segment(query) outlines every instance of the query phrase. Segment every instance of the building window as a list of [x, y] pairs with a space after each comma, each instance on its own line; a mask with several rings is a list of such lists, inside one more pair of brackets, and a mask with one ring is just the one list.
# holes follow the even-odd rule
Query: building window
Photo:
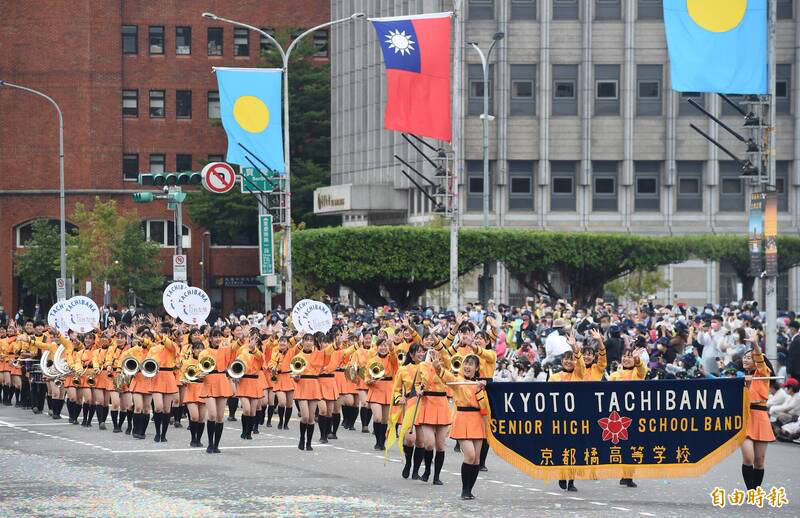
[[691, 99], [702, 107], [705, 107], [703, 94], [699, 92], [680, 92], [679, 116], [703, 116], [702, 112], [688, 102]]
[[138, 90], [134, 89], [124, 89], [122, 92], [122, 112], [124, 117], [138, 117]]
[[662, 0], [638, 0], [638, 20], [659, 20], [663, 19], [663, 11]]
[[533, 116], [536, 112], [535, 85], [536, 69], [536, 65], [510, 65], [511, 77], [510, 115], [524, 115]]
[[[466, 160], [467, 178], [467, 211], [474, 212], [481, 212], [483, 209], [483, 194], [484, 190], [483, 171], [483, 160]], [[493, 195], [492, 182], [494, 174], [495, 161], [489, 161], [489, 210], [493, 212]]]
[[789, 209], [788, 204], [788, 192], [787, 188], [788, 182], [789, 172], [791, 161], [778, 160], [776, 163], [776, 194], [778, 201], [778, 212], [788, 212]]
[[223, 28], [219, 27], [209, 27], [207, 31], [208, 45], [208, 56], [223, 56]]
[[619, 115], [620, 109], [619, 89], [620, 69], [620, 65], [595, 65], [594, 69], [595, 73], [595, 100], [594, 105], [595, 115]]
[[791, 70], [792, 64], [778, 64], [776, 67], [776, 112], [780, 115], [787, 115], [791, 114]]
[[149, 90], [149, 113], [151, 118], [165, 118], [165, 90]]
[[553, 0], [553, 20], [579, 20], [579, 4], [577, 0]]
[[123, 181], [137, 181], [139, 173], [139, 154], [123, 154]]
[[618, 211], [617, 190], [618, 161], [592, 161], [592, 175], [593, 201], [592, 210], [595, 212], [614, 212]]
[[642, 116], [660, 116], [662, 113], [661, 90], [662, 65], [637, 65], [637, 115]]
[[[483, 114], [484, 91], [483, 72], [482, 65], [468, 64], [469, 86], [468, 115], [479, 115]], [[493, 65], [488, 65], [489, 95], [489, 114], [493, 115]]]
[[555, 116], [576, 116], [578, 111], [577, 94], [578, 65], [553, 65], [553, 99], [552, 114]]
[[536, 11], [537, 7], [536, 0], [511, 0], [511, 11], [510, 15], [511, 20], [536, 20]]
[[658, 212], [660, 209], [659, 182], [661, 170], [661, 162], [653, 161], [634, 161], [635, 189], [634, 195], [635, 197], [634, 210], [637, 212]]
[[209, 91], [207, 96], [208, 112], [208, 119], [220, 119], [220, 99], [218, 91]]
[[148, 33], [148, 40], [149, 54], [156, 55], [164, 54], [164, 26], [150, 26]]
[[[741, 117], [743, 115], [725, 101], [722, 99], [720, 100], [721, 106], [721, 114], [724, 116], [737, 116]], [[745, 103], [745, 96], [741, 95], [729, 94], [725, 96], [732, 101], [744, 111], [747, 112], [747, 107]]]
[[149, 162], [150, 166], [149, 172], [154, 174], [163, 173], [165, 172], [165, 154], [150, 154], [149, 158]]
[[122, 46], [123, 54], [138, 54], [138, 29], [136, 25], [122, 25]]
[[724, 262], [720, 262], [719, 267], [719, 290], [720, 302], [724, 304], [738, 301], [736, 286], [740, 282], [735, 268], [730, 263]]
[[490, 20], [494, 19], [494, 0], [468, 0], [468, 16], [470, 20]]
[[176, 55], [191, 55], [191, 27], [176, 27]]
[[532, 161], [518, 160], [511, 160], [508, 162], [509, 168], [509, 211], [525, 211], [530, 212], [534, 210], [533, 181], [536, 162]]
[[621, 0], [595, 0], [595, 20], [621, 20]]
[[[156, 220], [148, 220], [143, 223], [143, 231], [147, 240], [155, 243], [163, 247], [175, 247], [175, 225], [174, 221]], [[191, 231], [186, 225], [182, 225], [182, 247], [185, 249], [191, 249]]]
[[176, 172], [187, 172], [192, 171], [192, 154], [176, 154]]
[[192, 114], [192, 90], [176, 90], [176, 118], [191, 118]]
[[249, 29], [243, 28], [234, 28], [233, 32], [234, 42], [234, 56], [249, 56]]
[[[39, 218], [20, 225], [16, 227], [16, 248], [24, 248], [28, 242], [33, 238], [33, 224], [44, 218]], [[67, 234], [72, 234], [78, 231], [77, 226], [65, 220], [65, 230]], [[47, 222], [53, 230], [54, 229], [57, 233], [60, 226], [60, 220], [54, 219], [48, 219]]]
[[328, 49], [329, 33], [327, 29], [322, 29], [314, 32], [313, 39], [314, 37], [314, 44], [318, 51], [314, 54], [316, 57], [328, 57]]
[[793, 0], [777, 0], [777, 19], [787, 19], [791, 20], [793, 17]]
[[738, 163], [731, 161], [719, 161], [719, 212], [745, 212], [745, 195], [741, 175], [741, 168]]
[[551, 161], [551, 211], [576, 211], [575, 181], [577, 166], [577, 161]]
[[697, 161], [677, 161], [677, 199], [676, 208], [678, 212], [703, 212], [702, 182], [703, 172], [703, 162]]
[[222, 154], [209, 154], [208, 157], [208, 163], [215, 162], [223, 162], [224, 158]]
[[[260, 38], [260, 51], [262, 52], [267, 51], [272, 43], [263, 34], [259, 34]], [[261, 28], [261, 30], [274, 38], [275, 33], [274, 29], [268, 28]]]

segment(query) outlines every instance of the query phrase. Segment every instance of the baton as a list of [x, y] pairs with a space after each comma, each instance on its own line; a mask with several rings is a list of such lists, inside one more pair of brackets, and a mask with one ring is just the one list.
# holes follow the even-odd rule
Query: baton
[[480, 385], [481, 383], [482, 382], [474, 381], [458, 381], [454, 382], [450, 382], [444, 383], [449, 386], [472, 385]]
[[749, 377], [745, 376], [746, 381], [747, 380], [770, 380], [785, 379], [785, 376], [762, 377]]

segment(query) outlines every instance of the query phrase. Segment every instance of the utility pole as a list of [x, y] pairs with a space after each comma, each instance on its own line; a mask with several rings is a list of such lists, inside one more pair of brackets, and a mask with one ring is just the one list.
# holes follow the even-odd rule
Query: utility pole
[[[777, 131], [776, 116], [776, 24], [777, 16], [777, 0], [770, 0], [769, 4], [768, 33], [768, 56], [769, 106], [769, 127], [767, 131], [769, 147], [763, 151], [767, 153], [767, 183], [763, 182], [764, 174], [759, 175], [761, 193], [767, 193], [769, 189], [774, 189], [776, 184], [776, 135]], [[765, 283], [765, 299], [766, 311], [765, 334], [765, 351], [767, 358], [777, 366], [777, 335], [776, 331], [777, 309], [777, 278], [773, 275], [766, 275], [764, 279]], [[759, 170], [763, 166], [762, 160], [759, 162]]]

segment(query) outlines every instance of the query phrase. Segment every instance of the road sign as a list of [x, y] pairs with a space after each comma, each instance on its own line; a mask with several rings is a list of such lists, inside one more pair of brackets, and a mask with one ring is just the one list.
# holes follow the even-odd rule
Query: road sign
[[230, 191], [233, 187], [236, 181], [236, 175], [234, 169], [228, 164], [224, 162], [211, 162], [204, 167], [201, 173], [203, 187], [207, 190], [213, 193], [224, 193]]
[[272, 223], [273, 219], [272, 215], [259, 215], [259, 251], [260, 275], [269, 275], [274, 274], [273, 245], [273, 228]]
[[66, 300], [66, 278], [57, 278], [56, 280], [57, 300], [60, 301]]
[[173, 281], [186, 281], [187, 279], [186, 259], [186, 255], [182, 255], [175, 254], [173, 257]]
[[274, 172], [261, 170], [261, 174], [251, 167], [243, 167], [241, 170], [241, 193], [270, 193], [276, 190], [280, 190], [280, 185], [282, 181]]

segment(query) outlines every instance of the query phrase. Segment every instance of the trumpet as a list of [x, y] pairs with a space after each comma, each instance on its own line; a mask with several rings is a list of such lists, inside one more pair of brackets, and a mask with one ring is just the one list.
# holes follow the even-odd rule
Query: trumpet
[[300, 376], [304, 371], [307, 367], [307, 362], [305, 358], [301, 353], [291, 359], [290, 366], [291, 376]]
[[347, 366], [344, 370], [344, 375], [347, 380], [355, 384], [359, 375], [358, 368], [352, 364]]
[[459, 354], [455, 354], [450, 360], [451, 364], [451, 370], [453, 374], [460, 374], [461, 370], [464, 360], [463, 356]]
[[246, 367], [245, 363], [239, 359], [235, 359], [227, 369], [227, 374], [230, 378], [235, 379], [239, 379], [243, 377], [245, 373]]
[[54, 356], [53, 361], [53, 365], [56, 371], [63, 375], [71, 374], [72, 370], [63, 356], [65, 351], [65, 347], [63, 345], [59, 345]]
[[405, 363], [406, 355], [407, 354], [402, 351], [400, 351], [397, 353], [398, 363], [402, 364]]
[[125, 359], [122, 364], [122, 372], [127, 376], [132, 377], [136, 375], [139, 371], [141, 366], [139, 361], [135, 357], [131, 356]]
[[216, 364], [216, 360], [210, 356], [205, 356], [200, 362], [200, 369], [203, 373], [208, 374], [214, 371]]
[[190, 383], [194, 383], [198, 382], [198, 375], [200, 371], [199, 366], [191, 364], [183, 369], [183, 376], [186, 381]]
[[372, 380], [378, 380], [384, 377], [385, 373], [385, 368], [382, 361], [376, 359], [371, 362], [368, 366], [368, 371], [369, 375]]
[[93, 372], [87, 376], [87, 386], [92, 387], [96, 386], [96, 378], [95, 380], [97, 373]]
[[153, 378], [158, 374], [159, 370], [158, 362], [152, 358], [148, 358], [143, 361], [141, 365], [141, 369], [142, 375], [146, 378]]
[[112, 381], [114, 390], [118, 392], [124, 387], [130, 383], [131, 377], [123, 372], [119, 372], [114, 376]]

